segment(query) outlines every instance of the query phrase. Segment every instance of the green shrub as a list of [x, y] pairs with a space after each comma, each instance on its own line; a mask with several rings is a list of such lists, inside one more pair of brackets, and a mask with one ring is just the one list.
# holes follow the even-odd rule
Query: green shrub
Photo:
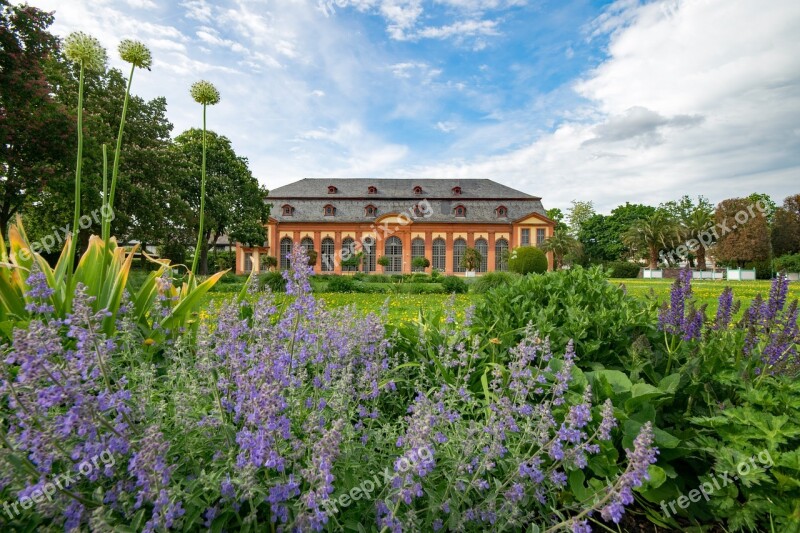
[[421, 273], [416, 273], [411, 275], [410, 281], [416, 283], [435, 283], [435, 281], [431, 276]]
[[440, 271], [436, 269], [432, 269], [431, 273], [430, 275], [433, 280], [437, 280], [439, 277], [440, 279], [442, 275], [441, 271]]
[[775, 259], [774, 264], [775, 270], [779, 272], [783, 271], [788, 272], [800, 272], [800, 254], [786, 254]]
[[392, 274], [390, 277], [390, 281], [393, 282], [400, 282], [404, 281], [404, 276], [400, 274]]
[[520, 277], [518, 274], [506, 272], [491, 272], [483, 275], [477, 278], [472, 287], [473, 292], [480, 294], [484, 294], [490, 290], [498, 287], [510, 284]]
[[528, 246], [525, 246], [514, 249], [509, 258], [509, 271], [524, 275], [531, 273], [541, 274], [547, 271], [548, 264], [546, 255], [543, 251], [535, 247]]
[[459, 294], [467, 293], [468, 287], [464, 280], [462, 278], [455, 276], [446, 276], [442, 279], [441, 284], [445, 293], [452, 294], [452, 293]]
[[235, 252], [215, 252], [209, 256], [209, 263], [217, 270], [235, 269]]
[[373, 274], [375, 275], [368, 275], [362, 280], [369, 283], [391, 283], [392, 280], [389, 276], [385, 275]]
[[286, 282], [280, 272], [267, 272], [259, 276], [259, 287], [263, 290], [268, 286], [272, 292], [285, 292], [286, 288]]
[[640, 265], [626, 261], [611, 261], [604, 263], [603, 266], [607, 273], [608, 277], [613, 278], [637, 278], [640, 270]]
[[475, 328], [484, 336], [497, 337], [505, 344], [512, 345], [519, 341], [526, 326], [530, 323], [543, 339], [549, 336], [555, 350], [563, 350], [570, 339], [574, 340], [576, 353], [584, 360], [619, 366], [633, 340], [651, 330], [652, 316], [646, 303], [636, 299], [606, 280], [604, 272], [598, 266], [588, 270], [575, 266], [573, 269], [551, 273], [546, 276], [524, 276], [511, 283], [489, 291], [476, 306]]
[[358, 283], [348, 276], [337, 276], [330, 278], [327, 284], [327, 292], [340, 293], [347, 293], [358, 292]]

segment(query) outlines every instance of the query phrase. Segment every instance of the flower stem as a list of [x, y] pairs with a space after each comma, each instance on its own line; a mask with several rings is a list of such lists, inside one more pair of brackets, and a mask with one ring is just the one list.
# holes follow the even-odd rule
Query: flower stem
[[192, 275], [196, 274], [199, 260], [202, 248], [201, 249], [204, 229], [204, 214], [205, 196], [206, 174], [206, 110], [207, 106], [203, 103], [203, 122], [202, 145], [201, 187], [199, 229], [197, 243], [191, 270]]
[[69, 246], [67, 275], [68, 285], [72, 278], [77, 245], [78, 230], [81, 213], [81, 188], [82, 166], [83, 142], [83, 111], [84, 89], [84, 76], [85, 68], [83, 62], [81, 62], [79, 78], [77, 119], [77, 132], [78, 140], [75, 185], [74, 215], [72, 228], [72, 238]]
[[121, 118], [116, 145], [109, 196], [104, 198], [106, 205], [106, 210], [103, 214], [103, 220], [102, 235], [107, 249], [110, 236], [110, 229], [111, 215], [113, 209], [116, 187], [119, 171], [122, 141], [128, 106], [129, 102], [133, 76], [135, 71], [135, 65], [132, 65], [124, 100]]

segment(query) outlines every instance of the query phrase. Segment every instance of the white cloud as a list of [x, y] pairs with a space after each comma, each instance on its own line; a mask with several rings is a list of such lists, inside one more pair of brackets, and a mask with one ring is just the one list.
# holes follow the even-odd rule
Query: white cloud
[[481, 35], [482, 36], [490, 36], [499, 35], [497, 28], [497, 21], [489, 20], [468, 20], [464, 21], [459, 21], [449, 25], [438, 27], [427, 27], [420, 30], [413, 35], [417, 38], [445, 39], [453, 37], [461, 38]]
[[[491, 177], [543, 196], [547, 205], [566, 205], [573, 198], [591, 199], [605, 211], [625, 201], [657, 203], [686, 193], [706, 195], [715, 201], [760, 190], [780, 199], [794, 191], [800, 180], [800, 139], [795, 132], [800, 121], [800, 4], [792, 0], [777, 1], [767, 9], [756, 0], [735, 2], [723, 0], [654, 2], [643, 5], [627, 0], [615, 4], [588, 29], [596, 38], [602, 33], [610, 33], [609, 57], [573, 87], [590, 103], [564, 115], [574, 117], [522, 147], [493, 156], [463, 157], [454, 152], [451, 163], [426, 165], [397, 174], [418, 174], [435, 177]], [[519, 135], [511, 120], [505, 136]]]

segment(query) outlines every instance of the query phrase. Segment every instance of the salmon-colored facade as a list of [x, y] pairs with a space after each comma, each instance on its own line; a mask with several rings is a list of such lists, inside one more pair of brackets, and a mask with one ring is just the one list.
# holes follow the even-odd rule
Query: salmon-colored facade
[[[552, 236], [554, 223], [544, 215], [539, 199], [486, 180], [305, 180], [273, 191], [267, 201], [272, 204], [272, 214], [267, 224], [267, 241], [263, 247], [236, 247], [236, 271], [240, 274], [262, 268], [262, 255], [278, 258], [279, 268], [288, 267], [286, 255], [294, 243], [317, 251], [317, 260], [313, 270], [318, 273], [355, 273], [357, 267], [341, 265], [343, 260], [360, 251], [364, 257], [357, 270], [363, 272], [408, 273], [423, 270], [411, 267], [414, 257], [426, 257], [432, 264], [425, 271], [435, 268], [446, 274], [468, 275], [459, 263], [465, 248], [476, 248], [484, 258], [476, 274], [507, 269], [505, 252], [520, 246], [535, 245]], [[390, 264], [384, 268], [377, 264], [377, 259], [386, 255]], [[410, 194], [397, 189], [406, 186]], [[506, 192], [506, 196], [496, 197], [498, 192]], [[379, 198], [377, 190], [387, 191]], [[327, 190], [328, 194], [320, 195], [320, 190]]]

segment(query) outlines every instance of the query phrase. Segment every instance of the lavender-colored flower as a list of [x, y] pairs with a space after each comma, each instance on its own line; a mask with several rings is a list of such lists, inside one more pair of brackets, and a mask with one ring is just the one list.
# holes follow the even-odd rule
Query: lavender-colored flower
[[696, 340], [700, 338], [702, 326], [705, 319], [705, 313], [704, 308], [696, 309], [692, 299], [691, 279], [692, 275], [691, 271], [687, 268], [681, 270], [671, 289], [669, 303], [665, 303], [659, 311], [658, 322], [658, 330], [680, 337], [684, 340]]
[[634, 441], [634, 450], [626, 450], [629, 463], [627, 469], [619, 478], [611, 490], [611, 496], [608, 504], [601, 510], [601, 514], [604, 519], [619, 523], [624, 512], [624, 506], [634, 502], [632, 489], [641, 486], [645, 480], [649, 479], [648, 469], [651, 464], [655, 463], [658, 450], [654, 445], [654, 437], [652, 424], [648, 421], [641, 429]]

